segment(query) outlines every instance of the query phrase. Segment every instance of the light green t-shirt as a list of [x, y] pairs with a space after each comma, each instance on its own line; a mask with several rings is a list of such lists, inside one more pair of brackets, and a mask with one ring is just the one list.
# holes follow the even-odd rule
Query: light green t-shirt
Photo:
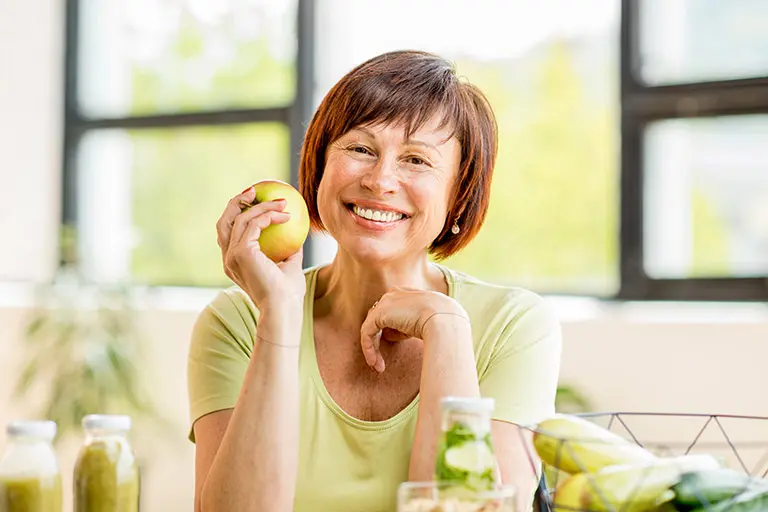
[[[307, 286], [299, 361], [300, 427], [299, 469], [294, 510], [298, 512], [393, 512], [396, 508], [396, 492], [399, 484], [408, 479], [409, 460], [417, 416], [419, 397], [395, 416], [384, 421], [363, 421], [346, 414], [330, 397], [321, 378], [317, 364], [313, 332], [313, 301], [318, 266], [305, 271]], [[481, 394], [495, 399], [494, 419], [520, 424], [532, 423], [553, 414], [562, 343], [559, 324], [540, 296], [524, 289], [492, 285], [438, 265], [445, 275], [450, 295], [465, 308], [471, 320], [475, 356]], [[192, 424], [203, 415], [235, 406], [253, 348], [258, 312], [243, 290], [234, 287], [221, 292], [200, 314], [193, 330], [188, 365], [188, 382]]]

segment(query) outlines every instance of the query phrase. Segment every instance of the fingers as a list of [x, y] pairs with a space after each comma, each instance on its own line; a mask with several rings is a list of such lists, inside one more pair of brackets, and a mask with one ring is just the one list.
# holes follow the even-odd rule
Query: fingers
[[300, 248], [299, 251], [278, 264], [281, 269], [291, 269], [300, 271], [302, 270], [303, 256], [303, 248]]
[[400, 342], [408, 339], [412, 337], [395, 329], [389, 328], [384, 328], [382, 331], [381, 340], [388, 342]]
[[[284, 200], [263, 202], [236, 215], [234, 220], [229, 238], [229, 246], [240, 243], [253, 220], [263, 215], [268, 218], [273, 220], [272, 224], [280, 224], [286, 222], [290, 219], [290, 215], [281, 211], [287, 205]], [[264, 215], [269, 212], [272, 212], [280, 215]], [[261, 226], [261, 229], [266, 228], [270, 223]], [[260, 225], [265, 222], [261, 221]]]
[[290, 219], [290, 215], [286, 213], [274, 211], [269, 211], [250, 220], [247, 225], [239, 242], [240, 245], [244, 245], [248, 247], [253, 247], [258, 246], [258, 242], [262, 231], [271, 225], [275, 225], [285, 223]]
[[367, 364], [380, 373], [384, 371], [385, 367], [385, 363], [379, 349], [381, 340], [382, 330], [379, 323], [381, 320], [381, 309], [377, 310], [375, 303], [367, 316], [361, 328], [361, 347]]
[[244, 201], [251, 203], [255, 198], [255, 190], [250, 186], [248, 189], [230, 199], [221, 216], [217, 222], [217, 226], [218, 242], [221, 248], [225, 248], [229, 246], [229, 241], [235, 217], [239, 215], [241, 211], [241, 206], [240, 201]]
[[239, 240], [232, 236], [229, 247], [222, 249], [225, 273], [234, 281], [239, 284], [236, 278], [242, 273], [243, 269], [250, 267], [254, 264], [261, 265], [269, 261], [265, 254], [261, 253], [258, 240], [262, 230], [270, 225], [284, 223], [290, 218], [289, 214], [276, 211], [268, 211], [251, 219], [244, 228], [242, 236]]
[[235, 282], [239, 284], [237, 277], [239, 266], [244, 261], [252, 258], [254, 247], [258, 252], [258, 239], [263, 229], [272, 224], [280, 224], [286, 222], [290, 219], [290, 215], [281, 211], [286, 205], [285, 200], [268, 201], [243, 209], [242, 202], [252, 203], [255, 198], [255, 193], [252, 187], [230, 199], [217, 225], [218, 243], [222, 252], [222, 258], [225, 274]]

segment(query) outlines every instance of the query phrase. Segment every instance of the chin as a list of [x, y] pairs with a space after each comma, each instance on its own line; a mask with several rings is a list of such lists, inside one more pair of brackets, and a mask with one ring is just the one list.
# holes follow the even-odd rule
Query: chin
[[348, 239], [338, 241], [340, 248], [348, 255], [355, 260], [370, 265], [377, 265], [393, 261], [401, 258], [405, 255], [402, 245], [391, 242], [388, 243], [382, 240], [373, 240], [360, 237], [354, 240], [349, 240], [349, 237], [344, 237]]

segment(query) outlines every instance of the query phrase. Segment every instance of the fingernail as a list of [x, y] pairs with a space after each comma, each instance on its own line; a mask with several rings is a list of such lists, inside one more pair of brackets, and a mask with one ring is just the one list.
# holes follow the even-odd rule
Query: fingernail
[[244, 194], [250, 191], [253, 187], [254, 186], [249, 186], [249, 187], [242, 191], [241, 194]]

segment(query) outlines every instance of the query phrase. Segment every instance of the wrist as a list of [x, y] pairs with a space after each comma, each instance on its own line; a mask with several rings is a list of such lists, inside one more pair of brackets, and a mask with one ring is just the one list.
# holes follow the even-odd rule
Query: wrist
[[434, 337], [441, 337], [447, 335], [455, 336], [462, 333], [467, 332], [471, 334], [471, 326], [469, 318], [466, 312], [462, 311], [433, 311], [427, 314], [421, 329], [424, 340]]
[[278, 298], [270, 301], [264, 301], [258, 305], [260, 321], [264, 318], [268, 319], [273, 322], [282, 323], [295, 323], [300, 322], [303, 318], [303, 299]]
[[303, 308], [294, 304], [273, 304], [266, 305], [260, 309], [257, 329], [260, 335], [268, 339], [278, 339], [283, 338], [290, 339], [299, 337], [301, 332], [303, 321]]

